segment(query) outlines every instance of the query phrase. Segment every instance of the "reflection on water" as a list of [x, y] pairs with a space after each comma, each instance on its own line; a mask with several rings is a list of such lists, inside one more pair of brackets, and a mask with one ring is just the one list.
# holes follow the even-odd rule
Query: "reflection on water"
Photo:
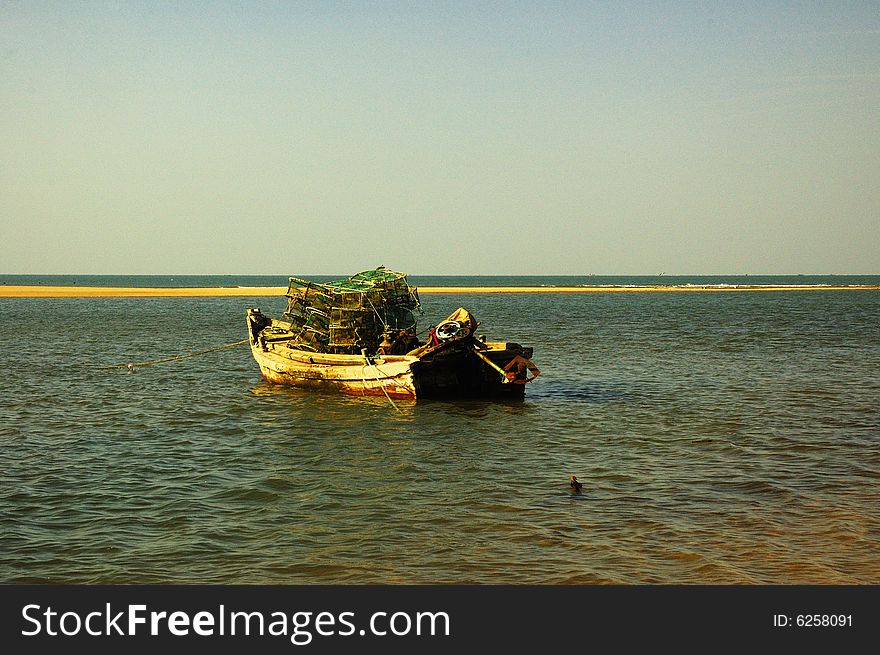
[[554, 380], [547, 380], [535, 390], [533, 397], [540, 399], [550, 399], [570, 402], [574, 403], [585, 402], [601, 403], [625, 400], [646, 392], [637, 385], [627, 384], [616, 382], [568, 379], [558, 379]]
[[396, 418], [412, 417], [416, 401], [407, 399], [396, 399], [392, 402], [385, 397], [344, 395], [309, 391], [262, 381], [250, 389], [250, 393], [265, 403], [288, 413], [331, 421], [341, 421], [356, 420], [359, 415], [380, 412], [384, 417], [389, 411], [402, 415]]
[[[507, 337], [532, 346], [543, 375], [529, 386], [523, 402], [405, 401], [308, 393], [263, 383], [246, 347], [130, 372], [97, 370], [107, 364], [155, 359], [241, 338], [248, 299], [6, 300], [0, 304], [0, 360], [6, 381], [0, 400], [0, 580], [17, 582], [542, 583], [880, 583], [880, 414], [876, 400], [880, 395], [880, 294], [824, 292], [810, 295], [606, 296], [478, 295], [467, 298], [490, 338]], [[460, 299], [435, 294], [424, 302], [429, 316], [444, 317]], [[22, 324], [65, 326], [52, 337], [18, 329]], [[581, 494], [570, 493], [572, 473], [585, 485]], [[192, 316], [209, 329], [194, 334]]]

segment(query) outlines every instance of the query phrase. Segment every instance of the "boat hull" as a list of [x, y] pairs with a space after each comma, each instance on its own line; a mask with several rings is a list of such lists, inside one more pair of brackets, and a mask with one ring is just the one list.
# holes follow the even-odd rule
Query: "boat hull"
[[[525, 385], [504, 383], [498, 373], [487, 367], [470, 352], [463, 352], [447, 358], [414, 362], [411, 367], [413, 371], [417, 398], [503, 398], [518, 399], [524, 397]], [[503, 367], [514, 355], [506, 357], [500, 354], [493, 357]]]
[[252, 353], [260, 369], [262, 377], [269, 382], [304, 389], [368, 396], [385, 396], [398, 399], [416, 399], [417, 393], [410, 361], [389, 362], [385, 361], [369, 363], [365, 360], [348, 362], [326, 363], [307, 362], [310, 352], [298, 351], [306, 361], [291, 357], [289, 353], [263, 350], [252, 344]]

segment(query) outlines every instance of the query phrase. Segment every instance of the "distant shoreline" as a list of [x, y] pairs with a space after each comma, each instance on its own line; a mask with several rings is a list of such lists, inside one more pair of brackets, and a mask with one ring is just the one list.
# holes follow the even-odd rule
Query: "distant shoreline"
[[[673, 285], [665, 286], [651, 285], [647, 286], [564, 286], [554, 287], [532, 286], [452, 286], [418, 287], [419, 294], [538, 293], [631, 293], [664, 292], [674, 293], [711, 292], [850, 291], [880, 290], [880, 285]], [[234, 297], [283, 296], [288, 287], [127, 287], [20, 285], [0, 285], [0, 298], [78, 298], [101, 297]]]

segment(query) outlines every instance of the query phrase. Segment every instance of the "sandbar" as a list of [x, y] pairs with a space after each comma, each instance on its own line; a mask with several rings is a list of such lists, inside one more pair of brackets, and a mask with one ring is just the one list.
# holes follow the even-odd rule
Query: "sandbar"
[[[0, 285], [0, 298], [77, 298], [100, 297], [237, 297], [284, 296], [288, 287], [124, 287], [25, 285]], [[677, 286], [664, 286], [488, 286], [484, 287], [460, 286], [417, 287], [420, 294], [476, 294], [499, 293], [635, 293], [658, 292], [676, 293], [701, 292], [751, 292], [880, 290], [880, 285], [798, 285], [784, 286], [744, 285], [731, 286], [703, 285]]]

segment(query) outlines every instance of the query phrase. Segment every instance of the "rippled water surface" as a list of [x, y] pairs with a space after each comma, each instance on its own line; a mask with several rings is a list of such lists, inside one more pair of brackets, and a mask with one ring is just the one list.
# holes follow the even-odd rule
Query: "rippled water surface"
[[[880, 583], [880, 293], [869, 290], [765, 293], [434, 295], [424, 298], [426, 326], [462, 304], [474, 311], [487, 335], [532, 345], [542, 373], [522, 403], [452, 402], [405, 403], [300, 393], [264, 384], [246, 346], [129, 372], [98, 367], [195, 351], [244, 338], [244, 309], [251, 305], [279, 314], [282, 298], [0, 299], [0, 580], [8, 582], [174, 583]], [[566, 481], [573, 472], [584, 482], [584, 494], [573, 497]]]

